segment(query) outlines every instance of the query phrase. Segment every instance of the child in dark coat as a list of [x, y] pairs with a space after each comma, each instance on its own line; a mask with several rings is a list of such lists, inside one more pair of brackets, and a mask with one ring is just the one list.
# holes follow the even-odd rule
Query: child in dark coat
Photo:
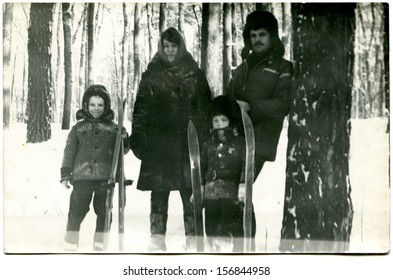
[[[69, 183], [73, 184], [73, 189], [70, 198], [69, 212], [65, 238], [66, 244], [66, 250], [76, 250], [79, 242], [79, 232], [81, 224], [89, 210], [89, 206], [93, 198], [93, 207], [97, 216], [93, 247], [93, 250], [102, 251], [104, 238], [106, 210], [105, 204], [107, 193], [107, 187], [103, 185], [107, 183], [110, 175], [113, 154], [118, 127], [114, 120], [114, 113], [111, 109], [111, 104], [110, 97], [105, 87], [101, 85], [92, 85], [84, 92], [82, 108], [75, 114], [78, 121], [72, 128], [68, 136], [64, 152], [61, 170], [61, 182], [65, 187], [69, 188]], [[122, 133], [123, 138], [127, 140], [127, 132], [123, 128]], [[125, 147], [125, 153], [129, 149]], [[125, 144], [129, 141], [124, 141]]]
[[245, 138], [239, 135], [238, 130], [240, 127], [240, 109], [236, 102], [225, 96], [219, 96], [214, 99], [211, 108], [211, 118], [212, 124], [211, 135], [211, 139], [205, 142], [202, 148], [201, 157], [201, 167], [202, 179], [204, 186], [204, 199], [203, 203], [205, 210], [205, 229], [210, 250], [214, 252], [231, 252], [235, 241], [242, 240], [243, 235], [242, 222], [242, 203], [244, 200], [245, 182]]

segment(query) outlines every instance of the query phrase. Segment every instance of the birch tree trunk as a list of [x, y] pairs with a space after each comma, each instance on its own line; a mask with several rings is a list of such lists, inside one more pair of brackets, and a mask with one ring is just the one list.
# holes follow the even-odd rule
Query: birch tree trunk
[[64, 97], [63, 115], [62, 122], [62, 129], [70, 129], [71, 113], [72, 89], [72, 62], [71, 25], [71, 18], [70, 3], [62, 3], [63, 22], [64, 44], [64, 75], [65, 80]]
[[235, 68], [238, 64], [238, 52], [239, 48], [238, 43], [238, 34], [236, 22], [237, 22], [236, 4], [232, 3], [231, 6], [231, 12], [232, 20], [231, 18], [232, 24], [232, 49], [232, 68]]
[[27, 134], [27, 143], [37, 143], [46, 141], [51, 138], [51, 129], [50, 122], [51, 116], [50, 112], [51, 106], [51, 96], [52, 92], [51, 83], [51, 55], [52, 31], [51, 29], [54, 4], [44, 3], [32, 3], [30, 10], [30, 25], [28, 29], [28, 68], [28, 89]]
[[159, 28], [160, 34], [165, 31], [166, 27], [166, 23], [167, 19], [166, 16], [167, 12], [166, 3], [160, 3], [159, 18]]
[[231, 77], [232, 55], [232, 45], [233, 47], [232, 38], [232, 23], [231, 4], [229, 3], [224, 3], [223, 6], [224, 17], [223, 22], [223, 42], [224, 46], [223, 51], [223, 84], [225, 89], [228, 84]]
[[344, 252], [348, 250], [352, 225], [353, 211], [348, 166], [350, 123], [351, 93], [353, 61], [354, 14], [355, 4], [300, 4], [292, 4], [294, 31], [294, 67], [293, 104], [289, 119], [285, 199], [284, 206], [284, 215], [282, 225], [280, 250], [287, 252]]
[[121, 87], [121, 101], [127, 94], [127, 65], [128, 67], [127, 61], [128, 55], [127, 57], [127, 52], [128, 32], [128, 19], [126, 7], [126, 3], [123, 3], [123, 11], [124, 25], [123, 32], [122, 47], [121, 54], [122, 52], [121, 58], [122, 56], [121, 63], [121, 82], [122, 80]]
[[88, 7], [86, 6], [89, 4], [85, 4], [84, 3], [85, 7], [82, 13], [82, 25], [81, 44], [80, 48], [79, 73], [78, 93], [77, 104], [78, 106], [82, 106], [81, 104], [86, 82], [88, 77], [86, 74], [87, 73], [86, 69], [87, 63], [86, 63], [87, 39], [86, 33], [87, 29], [87, 19], [86, 21]]
[[[141, 4], [137, 3], [135, 3], [134, 20], [134, 79], [133, 81], [134, 89], [136, 89], [140, 79], [141, 73], [140, 64], [141, 66], [140, 57], [140, 43], [139, 45], [140, 37], [140, 28], [141, 8]], [[133, 92], [133, 97], [136, 93], [137, 92]]]
[[11, 113], [11, 104], [10, 100], [11, 94], [11, 76], [12, 74], [10, 62], [11, 62], [11, 46], [12, 32], [13, 10], [13, 5], [15, 4], [9, 3], [5, 3], [3, 10], [3, 68], [3, 114], [3, 122], [4, 128], [8, 128], [10, 123]]
[[149, 61], [150, 61], [153, 55], [153, 36], [152, 34], [153, 30], [152, 23], [153, 11], [153, 7], [151, 3], [146, 3], [147, 19], [148, 34], [149, 50]]
[[57, 26], [56, 31], [54, 36], [56, 39], [56, 45], [57, 51], [56, 56], [57, 60], [56, 62], [56, 66], [52, 68], [52, 77], [54, 77], [52, 82], [53, 86], [52, 103], [52, 122], [58, 122], [60, 118], [58, 113], [59, 109], [59, 100], [62, 101], [59, 97], [63, 91], [62, 92], [60, 78], [61, 74], [61, 70], [63, 70], [61, 57], [62, 53], [61, 33], [62, 23], [62, 4], [58, 3], [55, 6], [53, 16], [54, 14], [53, 22], [57, 21]]
[[93, 3], [89, 3], [88, 6], [87, 27], [87, 64], [88, 82], [88, 86], [94, 84], [94, 75], [93, 71], [94, 71], [93, 63], [94, 53], [94, 12], [95, 4]]
[[[384, 77], [383, 82], [384, 80], [385, 100], [385, 107], [388, 112], [390, 111], [390, 75], [389, 54], [389, 4], [385, 3], [383, 3], [383, 22], [384, 28], [383, 39], [384, 67], [384, 74], [383, 72]], [[385, 131], [390, 132], [390, 121], [388, 120], [387, 130]]]
[[179, 3], [179, 8], [178, 25], [178, 29], [179, 31], [182, 35], [186, 43], [186, 40], [184, 28], [184, 12], [185, 4], [183, 3]]
[[221, 4], [211, 3], [203, 3], [202, 30], [202, 47], [201, 54], [202, 52], [201, 62], [202, 68], [205, 72], [214, 97], [223, 94], [222, 81], [222, 75], [219, 74], [222, 73], [222, 69], [220, 67], [222, 59], [222, 52], [219, 51], [222, 49], [222, 44], [220, 40], [220, 29], [216, 26], [220, 26], [221, 10]]
[[209, 8], [210, 4], [208, 3], [202, 3], [202, 13], [201, 34], [201, 68], [206, 74], [207, 68], [207, 53], [208, 39], [208, 35], [209, 29], [208, 31], [209, 19], [209, 12], [210, 14]]

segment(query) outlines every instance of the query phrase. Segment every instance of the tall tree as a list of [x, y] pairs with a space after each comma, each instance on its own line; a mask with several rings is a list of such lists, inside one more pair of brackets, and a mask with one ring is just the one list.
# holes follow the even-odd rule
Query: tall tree
[[214, 96], [217, 96], [223, 93], [222, 84], [222, 76], [219, 74], [222, 73], [222, 69], [220, 69], [222, 54], [220, 51], [222, 48], [222, 41], [220, 41], [220, 29], [216, 26], [220, 26], [221, 14], [221, 4], [213, 3], [203, 3], [202, 30], [202, 37], [201, 64], [202, 68], [205, 72]]
[[71, 7], [69, 3], [62, 3], [63, 26], [64, 42], [64, 73], [65, 77], [64, 100], [63, 112], [62, 123], [62, 129], [70, 129], [71, 113], [72, 89], [72, 58], [71, 27]]
[[293, 104], [289, 119], [285, 199], [284, 206], [284, 215], [282, 225], [280, 250], [295, 252], [344, 252], [348, 249], [352, 225], [353, 211], [348, 166], [352, 75], [355, 4], [297, 4], [292, 4], [294, 33], [294, 69]]
[[128, 59], [127, 52], [128, 32], [128, 22], [127, 7], [126, 3], [123, 3], [123, 15], [124, 23], [123, 32], [121, 56], [122, 57], [121, 62], [121, 97], [125, 97], [127, 92], [127, 65], [128, 67], [127, 60]]
[[160, 3], [159, 16], [159, 29], [160, 33], [164, 32], [166, 28], [166, 24], [167, 18], [166, 19], [167, 9], [167, 3]]
[[77, 106], [81, 106], [81, 103], [84, 90], [87, 79], [86, 72], [87, 74], [86, 67], [87, 63], [85, 62], [87, 61], [86, 56], [87, 46], [86, 48], [87, 42], [87, 35], [86, 37], [87, 31], [87, 16], [88, 4], [85, 3], [84, 6], [81, 17], [81, 43], [80, 47], [79, 68], [78, 80], [77, 99]]
[[63, 44], [61, 42], [61, 38], [62, 18], [62, 4], [56, 2], [53, 15], [53, 22], [57, 24], [56, 31], [53, 36], [53, 38], [56, 38], [56, 50], [57, 48], [56, 57], [56, 66], [52, 68], [52, 86], [53, 90], [52, 99], [52, 122], [56, 122], [60, 119], [58, 114], [59, 110], [60, 96], [63, 91], [62, 87], [62, 82], [60, 82], [60, 77], [63, 69], [62, 60], [62, 48]]
[[[139, 42], [140, 40], [140, 29], [141, 9], [141, 4], [139, 3], [135, 3], [134, 18], [134, 75], [133, 86], [135, 90], [138, 83], [139, 85], [139, 82], [141, 74], [141, 69], [140, 46]], [[133, 91], [133, 95], [137, 94]]]
[[207, 64], [207, 59], [208, 39], [209, 15], [209, 11], [210, 3], [202, 3], [202, 13], [201, 34], [201, 44], [200, 42], [201, 50], [201, 68], [206, 74]]
[[235, 68], [238, 64], [237, 59], [238, 61], [238, 32], [236, 23], [237, 21], [237, 16], [236, 8], [237, 4], [233, 3], [231, 3], [231, 12], [232, 20], [231, 18], [232, 26], [232, 42], [233, 40], [232, 49], [232, 67]]
[[51, 30], [53, 10], [54, 4], [44, 3], [32, 3], [30, 10], [30, 25], [28, 29], [28, 67], [28, 92], [27, 137], [27, 143], [37, 143], [49, 140], [51, 136], [51, 129], [50, 122], [51, 116], [50, 112], [51, 104], [51, 95], [52, 91], [51, 84], [51, 52], [52, 30]]
[[8, 128], [10, 123], [10, 112], [11, 104], [10, 100], [11, 94], [11, 67], [10, 63], [11, 59], [11, 44], [12, 32], [13, 10], [13, 5], [15, 4], [9, 3], [5, 3], [3, 10], [3, 68], [4, 66], [3, 73], [3, 124], [5, 128]]
[[93, 71], [94, 69], [93, 65], [94, 45], [94, 13], [95, 5], [94, 3], [90, 3], [88, 4], [87, 29], [87, 65], [88, 81], [88, 85], [90, 85], [94, 84], [94, 75]]
[[[385, 65], [384, 72], [384, 77], [385, 99], [385, 105], [387, 110], [389, 111], [390, 109], [390, 81], [389, 79], [390, 75], [389, 54], [389, 4], [387, 3], [383, 3], [383, 26], [384, 28], [383, 39], [384, 67]], [[391, 131], [390, 130], [390, 123], [389, 121], [387, 128], [387, 132]]]
[[149, 51], [149, 60], [152, 58], [153, 54], [153, 34], [152, 36], [153, 29], [152, 25], [153, 11], [153, 7], [152, 3], [146, 3], [147, 24], [148, 29], [148, 33]]
[[223, 83], [225, 88], [228, 84], [231, 77], [232, 55], [232, 45], [233, 47], [232, 38], [232, 21], [231, 4], [229, 3], [224, 3], [223, 6], [223, 46], [224, 44], [223, 53]]
[[186, 40], [186, 38], [184, 32], [184, 16], [185, 4], [183, 3], [179, 3], [179, 9], [178, 24], [178, 28], [179, 32], [183, 35], [184, 40]]

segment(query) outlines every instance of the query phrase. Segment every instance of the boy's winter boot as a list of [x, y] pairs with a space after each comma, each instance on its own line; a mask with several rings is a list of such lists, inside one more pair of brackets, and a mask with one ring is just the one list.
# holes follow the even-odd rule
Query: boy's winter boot
[[78, 249], [79, 239], [79, 232], [77, 231], [67, 231], [64, 239], [65, 241], [64, 250], [67, 251], [75, 251]]
[[166, 249], [165, 236], [166, 235], [152, 234], [150, 238], [150, 242], [147, 249], [150, 252], [165, 252], [167, 248]]
[[72, 252], [77, 251], [78, 247], [78, 243], [73, 243], [65, 242], [64, 250], [70, 252]]
[[104, 251], [104, 242], [102, 242], [94, 241], [93, 244], [93, 251], [101, 252]]

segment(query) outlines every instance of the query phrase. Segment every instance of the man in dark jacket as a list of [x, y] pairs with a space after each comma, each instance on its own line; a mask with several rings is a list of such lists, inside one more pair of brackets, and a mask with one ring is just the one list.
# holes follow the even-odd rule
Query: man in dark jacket
[[[236, 68], [233, 74], [233, 77], [227, 88], [226, 94], [236, 99], [240, 106], [249, 113], [251, 119], [254, 127], [256, 148], [255, 155], [255, 177], [256, 179], [266, 161], [274, 161], [276, 156], [277, 147], [285, 116], [289, 113], [291, 102], [292, 63], [283, 59], [284, 47], [278, 35], [278, 24], [276, 19], [273, 14], [265, 11], [255, 11], [247, 16], [246, 23], [243, 33], [244, 44], [245, 46], [242, 52], [243, 63]], [[255, 226], [252, 233], [255, 237]]]

